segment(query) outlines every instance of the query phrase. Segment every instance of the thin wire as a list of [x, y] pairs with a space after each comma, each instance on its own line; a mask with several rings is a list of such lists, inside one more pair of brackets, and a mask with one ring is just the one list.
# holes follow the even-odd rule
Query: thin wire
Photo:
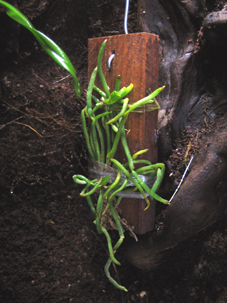
[[171, 202], [181, 186], [188, 170], [194, 157], [195, 156], [192, 156], [187, 167], [186, 168], [184, 173], [178, 186], [174, 193], [169, 201], [170, 202]]
[[115, 55], [115, 53], [112, 53], [109, 58], [107, 62], [107, 66], [109, 71], [111, 70], [111, 65]]
[[124, 21], [124, 28], [125, 34], [128, 34], [128, 30], [127, 25], [128, 18], [129, 4], [129, 0], [126, 0], [125, 10]]
[[[127, 25], [128, 20], [129, 4], [129, 0], [126, 0], [125, 8], [124, 23], [124, 28], [125, 34], [128, 34], [128, 30]], [[115, 53], [112, 53], [109, 58], [107, 62], [107, 66], [109, 70], [110, 71], [111, 71], [111, 67], [112, 61], [115, 55]]]

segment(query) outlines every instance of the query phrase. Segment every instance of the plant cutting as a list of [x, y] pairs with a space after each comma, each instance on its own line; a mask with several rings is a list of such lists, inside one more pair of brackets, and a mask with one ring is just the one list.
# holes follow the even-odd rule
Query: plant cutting
[[[121, 201], [122, 197], [129, 197], [132, 195], [140, 195], [147, 203], [145, 210], [149, 207], [150, 203], [149, 199], [155, 199], [165, 204], [170, 202], [160, 197], [156, 192], [160, 185], [164, 176], [165, 168], [163, 163], [152, 164], [149, 160], [139, 159], [139, 156], [147, 152], [147, 149], [140, 150], [132, 155], [127, 144], [127, 136], [125, 124], [130, 113], [150, 104], [156, 102], [155, 98], [165, 87], [159, 88], [149, 95], [130, 105], [127, 96], [133, 88], [133, 84], [129, 84], [129, 86], [121, 88], [121, 79], [117, 76], [115, 90], [111, 93], [103, 73], [101, 64], [103, 55], [107, 41], [103, 41], [97, 60], [97, 66], [94, 70], [91, 77], [87, 92], [87, 103], [81, 114], [82, 125], [87, 148], [90, 158], [90, 169], [88, 177], [80, 175], [74, 175], [73, 180], [78, 184], [85, 186], [80, 195], [86, 198], [89, 205], [94, 216], [94, 220], [98, 233], [106, 235], [109, 253], [109, 257], [105, 267], [105, 272], [109, 280], [118, 288], [122, 290], [127, 291], [125, 287], [118, 284], [110, 275], [109, 269], [112, 262], [118, 265], [121, 265], [115, 257], [115, 253], [122, 243], [124, 238], [124, 232], [119, 219], [116, 208]], [[74, 87], [77, 95], [81, 96], [81, 89], [77, 79], [75, 69], [67, 56], [54, 42], [41, 32], [36, 30], [27, 18], [18, 10], [11, 5], [4, 1], [0, 2], [6, 9], [7, 14], [13, 19], [31, 31], [41, 45], [52, 58], [61, 66], [67, 70], [73, 75], [74, 81]], [[102, 222], [102, 220], [108, 210], [111, 214], [119, 233], [119, 239], [115, 245], [113, 245], [109, 234]], [[115, 157], [120, 142], [122, 145], [127, 159], [127, 163], [121, 163]], [[101, 78], [102, 88], [97, 87], [94, 82], [97, 76]], [[91, 196], [97, 194], [97, 202], [93, 202]]]
[[[130, 105], [127, 96], [133, 88], [133, 83], [121, 88], [121, 84], [120, 75], [116, 80], [115, 90], [110, 92], [102, 70], [102, 59], [107, 41], [105, 39], [100, 49], [97, 61], [97, 66], [92, 73], [87, 93], [87, 103], [81, 114], [83, 130], [88, 152], [90, 157], [90, 175], [96, 177], [93, 179], [80, 175], [74, 175], [73, 180], [78, 184], [85, 186], [80, 195], [86, 198], [88, 203], [95, 218], [95, 223], [98, 233], [104, 233], [107, 239], [109, 254], [109, 258], [105, 267], [105, 272], [110, 282], [120, 289], [126, 291], [125, 287], [118, 284], [110, 275], [109, 268], [112, 262], [120, 266], [114, 255], [124, 239], [124, 233], [117, 212], [116, 207], [121, 201], [122, 197], [130, 197], [130, 195], [139, 194], [147, 203], [145, 210], [150, 206], [149, 197], [165, 204], [170, 203], [156, 194], [164, 176], [165, 168], [163, 163], [152, 164], [150, 161], [137, 157], [147, 152], [147, 149], [137, 151], [132, 156], [127, 144], [127, 137], [125, 124], [130, 113], [150, 104], [157, 102], [155, 98], [165, 87], [159, 88], [149, 95]], [[119, 233], [119, 241], [113, 246], [108, 232], [101, 222], [108, 208], [114, 220]], [[121, 163], [114, 157], [120, 142], [122, 145], [127, 159], [127, 163]], [[102, 84], [102, 88], [95, 86], [95, 80], [98, 75]], [[98, 194], [97, 203], [93, 204], [91, 196], [94, 192]], [[94, 91], [99, 94], [98, 98], [94, 95]], [[150, 189], [149, 185], [150, 183], [154, 183]], [[139, 164], [139, 168], [135, 167]]]

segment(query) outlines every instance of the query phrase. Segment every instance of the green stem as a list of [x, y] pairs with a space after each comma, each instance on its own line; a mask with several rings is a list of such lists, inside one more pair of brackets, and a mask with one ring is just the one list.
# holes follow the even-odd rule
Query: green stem
[[142, 174], [147, 171], [157, 171], [157, 169], [154, 164], [150, 165], [149, 165], [141, 167], [136, 170], [136, 173], [141, 174]]
[[116, 251], [122, 243], [124, 239], [124, 233], [122, 227], [115, 210], [113, 205], [112, 200], [109, 200], [109, 204], [112, 215], [118, 230], [120, 238], [114, 247], [114, 251]]
[[102, 117], [102, 125], [105, 131], [106, 135], [106, 154], [108, 154], [111, 148], [111, 143], [110, 130], [109, 125], [106, 125], [105, 117]]
[[[119, 188], [113, 192], [109, 198], [109, 200], [115, 199], [116, 194], [119, 192], [123, 191], [125, 188], [128, 182], [128, 181], [126, 178], [124, 182]], [[119, 204], [121, 200], [124, 197], [118, 197], [116, 204]], [[104, 211], [103, 212], [104, 215], [105, 213], [109, 207], [109, 203], [107, 203], [107, 204]]]
[[[106, 236], [108, 248], [110, 256], [111, 261], [112, 261], [117, 265], [121, 265], [119, 261], [117, 261], [117, 260], [114, 256], [114, 251], [112, 245], [111, 239], [109, 234], [107, 230], [101, 225], [100, 224], [100, 228], [101, 232], [99, 233], [104, 233], [105, 237]], [[97, 217], [96, 220], [95, 219], [94, 223], [97, 227], [98, 230], [97, 221]]]
[[87, 103], [87, 108], [88, 116], [90, 117], [92, 113], [92, 94], [93, 88], [95, 81], [98, 69], [97, 66], [92, 73], [90, 81], [88, 86], [87, 95], [87, 99], [86, 97]]
[[128, 164], [131, 171], [134, 170], [134, 166], [132, 157], [129, 149], [125, 135], [125, 130], [126, 129], [122, 128], [121, 137], [122, 147], [123, 145], [124, 151], [128, 160]]
[[143, 149], [145, 150], [141, 150], [133, 154], [132, 159], [135, 160], [136, 160], [137, 157], [142, 154], [147, 152], [149, 150], [147, 149]]
[[160, 168], [158, 168], [157, 172], [157, 176], [156, 180], [151, 189], [151, 191], [156, 192], [160, 186], [161, 183], [163, 179], [164, 174], [162, 172]]
[[99, 135], [100, 145], [101, 147], [100, 162], [105, 163], [105, 145], [102, 131], [98, 121], [96, 121], [95, 124]]
[[[124, 182], [121, 186], [122, 187], [120, 187], [114, 192], [113, 192], [109, 198], [109, 199], [113, 199], [116, 195], [117, 193], [123, 191], [123, 190], [126, 186], [128, 182], [128, 181], [126, 178]], [[121, 196], [120, 198], [122, 198]], [[119, 204], [118, 202], [117, 204]]]
[[156, 97], [165, 87], [164, 85], [163, 87], [156, 89], [153, 93], [146, 97], [132, 104], [129, 109], [125, 114], [125, 115], [128, 114], [137, 108], [137, 107], [145, 105], [145, 104]]
[[96, 215], [96, 212], [95, 207], [94, 207], [90, 196], [86, 196], [86, 201], [87, 199], [88, 205], [89, 205], [91, 210], [94, 215]]
[[[142, 159], [138, 159], [140, 160], [133, 160], [133, 163], [136, 164], [141, 164], [152, 165], [152, 163], [148, 160]], [[128, 162], [123, 165], [125, 168], [129, 165], [129, 164]]]
[[96, 86], [94, 84], [93, 88], [95, 91], [99, 93], [102, 98], [106, 99], [106, 94], [100, 89]]
[[100, 186], [100, 185], [102, 182], [102, 177], [95, 185], [90, 182], [88, 185], [88, 187], [92, 185], [94, 185], [94, 187], [88, 192], [86, 192], [87, 188], [87, 185], [82, 192], [81, 191], [80, 196], [84, 197], [92, 195]]
[[94, 118], [92, 116], [91, 131], [91, 137], [92, 139], [95, 152], [96, 159], [95, 160], [100, 162], [100, 148], [97, 136], [96, 127], [96, 122]]
[[[138, 182], [142, 187], [149, 195], [152, 199], [153, 198], [158, 201], [164, 204], [169, 204], [169, 201], [165, 199], [164, 199], [159, 196], [144, 183], [135, 171], [132, 171], [132, 175], [135, 177]], [[145, 210], [149, 207], [150, 201], [145, 209]]]
[[102, 227], [102, 231], [105, 235], [107, 240], [108, 248], [111, 260], [117, 265], [121, 265], [119, 261], [117, 261], [117, 260], [114, 256], [114, 251], [112, 245], [110, 236], [106, 229], [102, 226], [101, 229]]
[[125, 98], [124, 101], [121, 111], [120, 110], [119, 114], [117, 114], [114, 118], [110, 120], [106, 123], [107, 125], [115, 122], [121, 118], [123, 116], [127, 109], [129, 100], [128, 98]]
[[73, 181], [78, 184], [84, 185], [91, 182], [90, 181], [90, 180], [85, 177], [85, 176], [77, 174], [78, 175], [74, 175], [73, 177]]
[[100, 234], [104, 231], [102, 231], [102, 227], [100, 221], [102, 209], [103, 201], [104, 188], [101, 188], [98, 199], [96, 209], [96, 222], [95, 220], [96, 224], [98, 233]]
[[114, 140], [112, 148], [108, 154], [107, 155], [107, 159], [109, 159], [113, 157], [114, 157], [115, 154], [118, 146], [119, 141], [121, 137], [121, 133], [122, 129], [124, 126], [127, 119], [128, 115], [124, 115], [124, 117], [122, 118], [118, 128], [118, 130]]
[[91, 113], [91, 116], [98, 110], [105, 106], [105, 104], [103, 103], [97, 103], [95, 107], [93, 109]]
[[[91, 96], [93, 101], [94, 101], [96, 105], [100, 103], [100, 100], [95, 96], [93, 95]], [[93, 88], [94, 90], [94, 85]]]
[[99, 52], [97, 61], [98, 71], [99, 76], [105, 93], [108, 98], [110, 97], [110, 92], [107, 84], [106, 81], [105, 77], [102, 70], [102, 59], [105, 48], [107, 41], [107, 39], [105, 39], [104, 42], [103, 42]]
[[103, 199], [106, 199], [110, 191], [114, 189], [116, 187], [120, 180], [121, 176], [121, 172], [119, 169], [118, 172], [117, 176], [115, 180], [109, 187], [106, 191], [103, 197]]
[[129, 291], [123, 286], [122, 286], [115, 281], [110, 275], [109, 268], [111, 264], [112, 261], [111, 258], [109, 258], [105, 266], [105, 270], [104, 268], [107, 277], [112, 284], [117, 288], [126, 292]]
[[[137, 188], [140, 192], [145, 200], [148, 206], [149, 202], [150, 203], [144, 192], [144, 191], [141, 185], [133, 179], [129, 172], [128, 172], [120, 162], [115, 159], [110, 159], [110, 161], [114, 163], [126, 176]], [[141, 178], [140, 180], [142, 181]]]
[[119, 74], [116, 79], [115, 90], [115, 91], [119, 91], [120, 89], [121, 82], [121, 78]]
[[84, 108], [81, 112], [81, 115], [82, 127], [84, 135], [87, 148], [88, 151], [92, 159], [95, 159], [95, 157], [90, 143], [90, 139], [87, 131], [86, 122], [85, 115], [84, 113], [85, 109]]

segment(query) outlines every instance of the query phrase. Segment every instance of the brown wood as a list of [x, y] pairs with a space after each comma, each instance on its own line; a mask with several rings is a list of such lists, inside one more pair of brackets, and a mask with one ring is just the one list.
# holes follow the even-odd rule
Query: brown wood
[[[117, 75], [121, 75], [121, 86], [128, 86], [131, 82], [135, 86], [128, 96], [131, 104], [146, 96], [149, 89], [153, 91], [158, 88], [159, 66], [159, 39], [156, 35], [148, 33], [136, 33], [134, 34], [122, 35], [105, 37], [89, 39], [88, 44], [88, 74], [89, 80], [93, 70], [97, 64], [97, 58], [102, 42], [107, 38], [107, 43], [103, 59], [103, 71], [107, 81], [110, 91], [114, 90]], [[148, 152], [142, 155], [142, 158], [150, 160], [154, 163], [157, 162], [157, 145], [155, 141], [155, 129], [157, 129], [157, 116], [158, 110], [148, 112], [146, 110], [142, 113], [130, 113], [129, 117], [126, 123], [126, 129], [128, 130], [127, 141], [132, 154], [142, 149], [149, 148]], [[121, 203], [122, 214], [129, 224], [133, 226], [135, 233], [142, 234], [152, 230], [154, 226], [155, 214], [155, 201], [151, 201], [151, 205], [149, 209], [145, 211], [146, 203], [141, 199], [132, 199], [124, 198]], [[120, 146], [116, 157], [123, 163], [127, 162], [124, 152]], [[109, 57], [115, 51], [115, 56], [112, 62], [112, 67], [110, 72], [107, 68], [107, 61]], [[95, 84], [101, 88], [100, 80], [98, 79]]]

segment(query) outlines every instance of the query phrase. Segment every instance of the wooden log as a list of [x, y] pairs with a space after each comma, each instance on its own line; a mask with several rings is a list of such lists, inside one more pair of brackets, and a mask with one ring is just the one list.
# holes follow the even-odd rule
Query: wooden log
[[[134, 87], [128, 96], [131, 104], [146, 96], [149, 89], [153, 91], [158, 88], [159, 68], [159, 39], [157, 35], [146, 33], [136, 33], [134, 34], [121, 35], [89, 39], [88, 44], [88, 77], [90, 78], [92, 71], [96, 67], [98, 54], [103, 41], [107, 38], [107, 43], [104, 55], [102, 68], [111, 92], [114, 90], [117, 75], [121, 75], [121, 87], [126, 86], [133, 82]], [[152, 111], [145, 110], [141, 113], [131, 112], [126, 123], [128, 145], [131, 153], [132, 154], [142, 149], [149, 148], [148, 152], [142, 155], [141, 158], [148, 159], [153, 163], [157, 163], [157, 143], [155, 139], [155, 131], [157, 128], [157, 118], [158, 110]], [[134, 226], [134, 233], [143, 234], [153, 229], [155, 217], [155, 200], [151, 201], [151, 207], [144, 211], [146, 204], [143, 199], [134, 199], [124, 198], [120, 204], [122, 215], [130, 225]], [[121, 146], [119, 148], [116, 158], [123, 163], [128, 162]], [[112, 63], [110, 72], [106, 66], [108, 59], [112, 53], [116, 53]], [[96, 85], [101, 88], [101, 83], [98, 78]]]

